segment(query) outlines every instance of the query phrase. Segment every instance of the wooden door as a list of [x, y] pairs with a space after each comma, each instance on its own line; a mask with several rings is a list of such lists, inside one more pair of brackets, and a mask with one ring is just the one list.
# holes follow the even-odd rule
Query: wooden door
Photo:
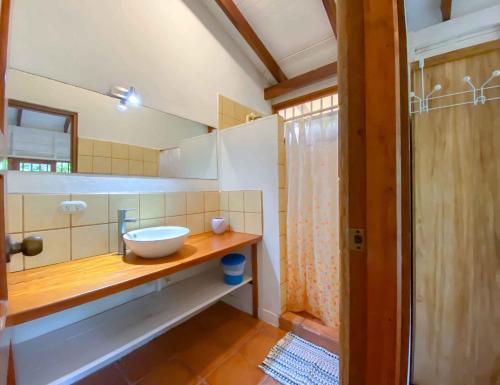
[[[498, 287], [500, 268], [500, 99], [476, 106], [466, 105], [436, 110], [414, 116], [413, 144], [414, 164], [414, 290], [414, 350], [413, 381], [414, 385], [500, 385], [500, 343], [499, 338], [500, 312], [500, 296]], [[489, 79], [493, 70], [500, 69], [500, 49], [428, 67], [425, 73], [426, 86], [428, 90], [437, 83], [443, 84], [442, 94], [468, 90], [463, 78], [468, 74], [477, 86]], [[490, 95], [500, 96], [499, 89], [490, 91]], [[417, 70], [414, 78], [419, 85], [420, 77]], [[500, 77], [490, 84], [500, 86]], [[463, 96], [456, 96], [455, 102], [463, 102]]]
[[[5, 323], [7, 308], [7, 281], [6, 270], [5, 237], [5, 208], [4, 201], [5, 197], [4, 190], [6, 182], [6, 167], [7, 163], [6, 136], [6, 120], [5, 113], [6, 109], [5, 86], [5, 79], [7, 64], [7, 48], [10, 8], [10, 0], [0, 0], [0, 105], [0, 385], [6, 384], [9, 364], [10, 340], [9, 334], [5, 328]], [[13, 383], [12, 377], [8, 383]]]

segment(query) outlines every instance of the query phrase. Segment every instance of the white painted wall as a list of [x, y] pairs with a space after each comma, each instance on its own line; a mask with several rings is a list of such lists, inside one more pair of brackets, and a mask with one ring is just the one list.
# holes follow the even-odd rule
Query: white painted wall
[[418, 60], [418, 58], [425, 58], [494, 40], [500, 39], [500, 4], [474, 13], [463, 16], [454, 18], [446, 22], [437, 24], [408, 34], [408, 53], [410, 61]]
[[217, 172], [218, 168], [217, 161], [217, 131], [211, 133], [182, 140], [178, 147], [160, 152], [159, 173], [160, 177], [179, 177], [190, 178], [217, 179]]
[[270, 113], [270, 104], [263, 99], [263, 89], [266, 84], [265, 79], [199, 0], [150, 0], [146, 1], [128, 0], [15, 0], [13, 4], [10, 47], [10, 67], [106, 94], [113, 85], [135, 86], [142, 97], [145, 105], [212, 126], [217, 127], [217, 93], [222, 94], [263, 113]]
[[219, 163], [220, 171], [219, 177], [221, 190], [238, 190], [255, 189], [262, 190], [263, 196], [263, 240], [260, 245], [259, 254], [259, 312], [260, 318], [267, 322], [277, 325], [280, 313], [280, 261], [279, 228], [279, 188], [278, 159], [278, 117], [274, 115], [256, 121], [223, 130], [219, 133], [220, 145]]
[[158, 149], [163, 149], [178, 146], [183, 139], [207, 133], [207, 126], [199, 123], [149, 108], [142, 107], [136, 108], [130, 108], [126, 111], [121, 112], [116, 109], [117, 99], [81, 88], [42, 77], [11, 69], [8, 73], [7, 92], [7, 97], [15, 99], [71, 111], [78, 113], [78, 136], [82, 137], [135, 145]]

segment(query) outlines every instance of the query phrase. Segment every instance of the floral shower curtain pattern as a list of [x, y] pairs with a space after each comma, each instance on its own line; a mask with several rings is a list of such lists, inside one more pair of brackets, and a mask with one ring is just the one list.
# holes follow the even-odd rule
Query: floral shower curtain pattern
[[328, 326], [339, 328], [339, 222], [338, 143], [338, 116], [336, 110], [325, 114], [299, 119], [286, 123], [285, 128], [288, 184], [287, 230], [287, 309], [291, 311], [305, 311], [319, 318]]

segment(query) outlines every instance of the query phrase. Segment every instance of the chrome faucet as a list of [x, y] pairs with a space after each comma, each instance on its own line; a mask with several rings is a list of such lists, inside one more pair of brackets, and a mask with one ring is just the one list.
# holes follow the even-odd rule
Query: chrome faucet
[[136, 209], [117, 209], [118, 229], [118, 253], [126, 257], [126, 245], [123, 239], [123, 235], [127, 232], [126, 227], [126, 223], [132, 223], [138, 220], [134, 218], [126, 218], [127, 212], [135, 210]]

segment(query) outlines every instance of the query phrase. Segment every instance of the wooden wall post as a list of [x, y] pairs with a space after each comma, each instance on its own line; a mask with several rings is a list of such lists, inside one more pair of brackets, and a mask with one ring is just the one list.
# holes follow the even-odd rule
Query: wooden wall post
[[[342, 385], [398, 385], [404, 383], [407, 364], [401, 358], [407, 351], [408, 332], [406, 315], [409, 310], [409, 276], [401, 274], [409, 257], [408, 246], [403, 239], [402, 232], [410, 229], [406, 227], [409, 211], [401, 209], [409, 204], [407, 198], [408, 180], [402, 171], [407, 169], [409, 158], [401, 155], [409, 149], [401, 133], [407, 133], [407, 109], [400, 106], [408, 97], [402, 93], [407, 80], [400, 64], [400, 34], [404, 29], [400, 0], [338, 0], [339, 69], [341, 212], [341, 373]], [[349, 243], [349, 229], [364, 229], [365, 239], [364, 250], [354, 252]]]

